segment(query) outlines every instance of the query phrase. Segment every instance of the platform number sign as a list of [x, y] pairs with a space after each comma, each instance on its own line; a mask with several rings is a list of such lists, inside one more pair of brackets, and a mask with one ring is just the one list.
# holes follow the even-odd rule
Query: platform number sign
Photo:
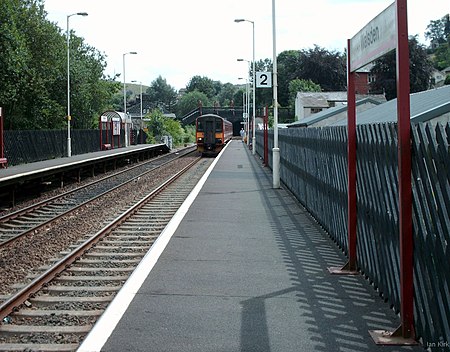
[[272, 73], [270, 72], [256, 72], [256, 87], [259, 88], [271, 88], [272, 86]]

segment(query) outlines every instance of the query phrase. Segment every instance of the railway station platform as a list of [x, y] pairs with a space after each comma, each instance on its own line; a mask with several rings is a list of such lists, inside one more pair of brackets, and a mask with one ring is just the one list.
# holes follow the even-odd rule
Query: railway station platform
[[123, 157], [130, 157], [140, 153], [146, 152], [151, 150], [168, 152], [169, 150], [165, 144], [157, 144], [153, 145], [147, 144], [140, 144], [119, 148], [106, 150], [84, 154], [72, 155], [69, 159], [68, 157], [51, 159], [42, 161], [12, 166], [4, 169], [0, 169], [0, 187], [7, 184], [15, 183], [18, 179], [22, 180], [37, 177], [41, 177], [57, 171], [57, 172], [74, 168], [85, 167], [93, 164]]
[[272, 174], [251, 153], [242, 142], [233, 139], [214, 162], [209, 175], [205, 176], [180, 209], [80, 347], [78, 351], [105, 351], [248, 352], [355, 351], [424, 351], [421, 347], [377, 346], [370, 337], [369, 330], [395, 329], [401, 323], [398, 317], [362, 276], [338, 276], [329, 274], [327, 267], [344, 265], [346, 259], [342, 252], [291, 194], [284, 189], [272, 189]]
[[131, 160], [145, 160], [155, 156], [169, 152], [171, 150], [164, 144], [141, 144], [119, 148], [83, 154], [73, 155], [70, 157], [57, 158], [30, 163], [12, 166], [0, 169], [0, 208], [4, 206], [7, 207], [15, 205], [16, 191], [27, 192], [31, 191], [44, 183], [54, 183], [62, 187], [68, 179], [70, 181], [76, 180], [80, 182], [83, 176], [89, 177], [94, 176], [96, 173], [105, 172], [110, 169], [114, 169], [119, 166], [126, 164]]

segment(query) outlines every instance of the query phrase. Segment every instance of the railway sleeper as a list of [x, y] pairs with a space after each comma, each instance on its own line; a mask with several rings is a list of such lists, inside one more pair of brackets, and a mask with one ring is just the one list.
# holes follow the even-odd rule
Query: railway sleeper
[[86, 334], [92, 329], [92, 325], [80, 326], [52, 326], [30, 325], [18, 325], [13, 324], [9, 325], [0, 325], [0, 334], [24, 334], [45, 333], [68, 334]]
[[31, 351], [54, 352], [72, 352], [76, 350], [79, 346], [79, 344], [34, 344], [28, 343], [30, 344], [24, 343], [0, 343], [0, 351]]
[[48, 287], [44, 289], [45, 292], [52, 293], [74, 292], [78, 291], [79, 292], [97, 292], [101, 293], [106, 292], [117, 292], [121, 287], [121, 285], [113, 286], [58, 286], [54, 285]]
[[60, 310], [30, 309], [24, 309], [14, 313], [15, 318], [37, 317], [44, 316], [65, 316], [84, 317], [89, 316], [98, 317], [102, 315], [104, 311], [102, 310], [80, 310], [76, 311], [70, 310]]
[[128, 275], [106, 276], [90, 276], [76, 275], [79, 274], [75, 272], [73, 276], [67, 275], [60, 276], [57, 278], [57, 282], [72, 281], [98, 281], [102, 282], [107, 281], [122, 281], [127, 280], [129, 276]]
[[77, 296], [73, 297], [61, 296], [40, 295], [29, 299], [30, 303], [34, 306], [47, 306], [52, 305], [58, 303], [66, 304], [67, 303], [109, 303], [113, 299], [114, 295], [104, 296], [91, 296], [87, 297]]

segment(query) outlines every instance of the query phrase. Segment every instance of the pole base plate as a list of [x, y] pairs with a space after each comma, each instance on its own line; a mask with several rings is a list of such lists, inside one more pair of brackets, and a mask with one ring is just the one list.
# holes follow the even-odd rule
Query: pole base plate
[[327, 268], [330, 274], [335, 275], [359, 275], [359, 272], [355, 269], [351, 268], [351, 266], [349, 262], [348, 262], [342, 267], [329, 267]]
[[419, 345], [419, 342], [418, 342], [412, 338], [406, 338], [397, 333], [398, 330], [394, 331], [380, 330], [370, 330], [369, 333], [374, 341], [376, 345], [389, 345], [406, 346], [410, 346]]

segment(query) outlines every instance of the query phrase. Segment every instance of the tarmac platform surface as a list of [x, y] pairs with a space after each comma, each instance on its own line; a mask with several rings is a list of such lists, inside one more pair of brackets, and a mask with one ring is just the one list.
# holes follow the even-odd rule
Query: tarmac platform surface
[[[327, 267], [345, 265], [346, 258], [324, 231], [290, 193], [283, 189], [272, 189], [272, 175], [241, 141], [233, 140], [222, 153], [203, 186], [176, 229], [148, 275], [142, 279], [142, 285], [134, 290], [124, 291], [122, 295], [130, 299], [123, 316], [117, 317], [118, 323], [109, 331], [99, 323], [81, 347], [80, 351], [100, 350], [105, 351], [248, 352], [355, 351], [424, 351], [421, 347], [376, 346], [369, 334], [369, 330], [395, 329], [400, 323], [399, 318], [362, 276], [338, 276], [328, 274]], [[119, 313], [113, 303], [102, 318], [103, 323]], [[92, 347], [98, 339], [105, 339], [98, 347]]]

